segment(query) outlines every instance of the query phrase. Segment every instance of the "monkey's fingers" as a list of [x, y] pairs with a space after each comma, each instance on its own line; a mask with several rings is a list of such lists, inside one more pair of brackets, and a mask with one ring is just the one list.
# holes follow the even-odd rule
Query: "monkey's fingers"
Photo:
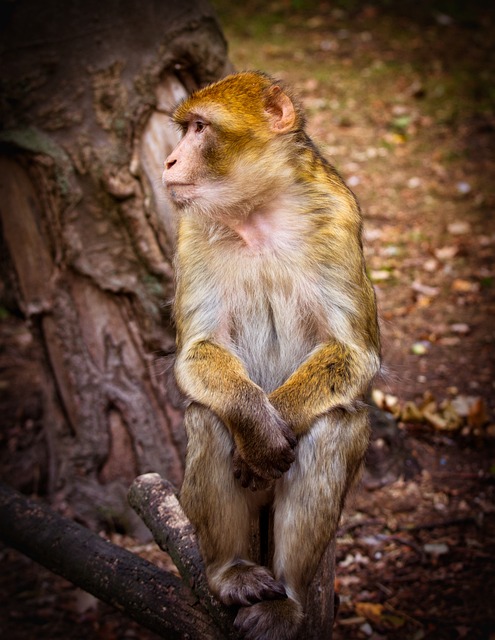
[[287, 471], [295, 460], [296, 454], [293, 447], [285, 447], [276, 457], [272, 458], [271, 462], [275, 468], [279, 470], [283, 473]]
[[297, 445], [298, 441], [295, 435], [290, 427], [286, 425], [285, 424], [282, 430], [282, 433], [291, 448], [291, 449], [295, 449]]
[[228, 606], [233, 605], [248, 606], [260, 601], [283, 599], [287, 599], [287, 594], [283, 583], [275, 579], [272, 573], [265, 567], [259, 566], [249, 562], [240, 561], [226, 570], [223, 575], [219, 592], [219, 596], [221, 601]]
[[271, 485], [272, 480], [268, 478], [264, 478], [259, 475], [252, 469], [249, 466], [241, 457], [236, 450], [233, 455], [234, 477], [239, 480], [242, 487], [244, 488], [248, 488], [252, 491], [259, 491], [267, 489]]

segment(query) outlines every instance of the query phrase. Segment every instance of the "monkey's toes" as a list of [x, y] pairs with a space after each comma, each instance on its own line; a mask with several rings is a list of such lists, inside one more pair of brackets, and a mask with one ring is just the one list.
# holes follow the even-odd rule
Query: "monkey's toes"
[[236, 617], [234, 625], [237, 631], [243, 633], [246, 640], [291, 640], [296, 637], [303, 617], [301, 606], [295, 601], [289, 598], [284, 600], [263, 601], [248, 607], [241, 608]]
[[248, 606], [256, 602], [267, 600], [282, 599], [287, 598], [286, 590], [283, 584], [275, 579], [268, 569], [257, 565], [249, 564], [245, 562], [240, 562], [226, 570], [221, 579], [221, 584], [219, 590], [219, 597], [222, 602], [227, 605], [233, 605]]

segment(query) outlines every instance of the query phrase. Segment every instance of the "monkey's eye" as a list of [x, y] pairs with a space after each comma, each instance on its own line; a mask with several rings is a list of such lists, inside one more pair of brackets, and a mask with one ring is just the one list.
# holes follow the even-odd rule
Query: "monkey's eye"
[[202, 133], [205, 129], [207, 125], [204, 122], [200, 121], [195, 121], [193, 124], [195, 133]]

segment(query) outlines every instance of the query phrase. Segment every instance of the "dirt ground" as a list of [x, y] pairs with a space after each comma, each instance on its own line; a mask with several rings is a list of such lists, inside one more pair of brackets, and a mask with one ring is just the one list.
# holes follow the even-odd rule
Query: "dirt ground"
[[[374, 399], [396, 419], [376, 427], [364, 480], [349, 504], [338, 535], [336, 588], [341, 600], [333, 639], [410, 640], [495, 640], [495, 385], [494, 381], [495, 303], [495, 59], [495, 13], [485, 2], [406, 2], [394, 9], [394, 3], [324, 2], [243, 2], [232, 8], [226, 0], [214, 2], [230, 45], [231, 59], [238, 68], [260, 68], [290, 83], [302, 97], [312, 135], [355, 192], [363, 208], [367, 262], [377, 292], [383, 339], [384, 371], [375, 388]], [[10, 550], [2, 550], [2, 564], [11, 570], [0, 574], [0, 617], [6, 638], [154, 638], [118, 614]], [[147, 559], [160, 558], [152, 545], [140, 549]], [[136, 541], [119, 539], [130, 548]]]

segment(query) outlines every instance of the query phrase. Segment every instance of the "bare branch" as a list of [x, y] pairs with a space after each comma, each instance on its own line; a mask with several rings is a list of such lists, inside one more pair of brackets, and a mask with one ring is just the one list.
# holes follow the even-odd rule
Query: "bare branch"
[[129, 502], [150, 529], [157, 544], [171, 556], [186, 584], [192, 588], [199, 600], [228, 638], [234, 639], [239, 637], [233, 629], [234, 614], [211, 595], [207, 584], [203, 562], [194, 530], [176, 497], [176, 490], [172, 484], [154, 472], [137, 477], [129, 491]]
[[0, 537], [9, 545], [104, 601], [120, 609], [143, 626], [170, 640], [178, 640], [186, 636], [192, 640], [220, 640], [223, 635], [188, 587], [176, 576], [160, 569], [138, 556], [103, 539], [84, 527], [57, 514], [47, 506], [29, 499], [0, 482]]

